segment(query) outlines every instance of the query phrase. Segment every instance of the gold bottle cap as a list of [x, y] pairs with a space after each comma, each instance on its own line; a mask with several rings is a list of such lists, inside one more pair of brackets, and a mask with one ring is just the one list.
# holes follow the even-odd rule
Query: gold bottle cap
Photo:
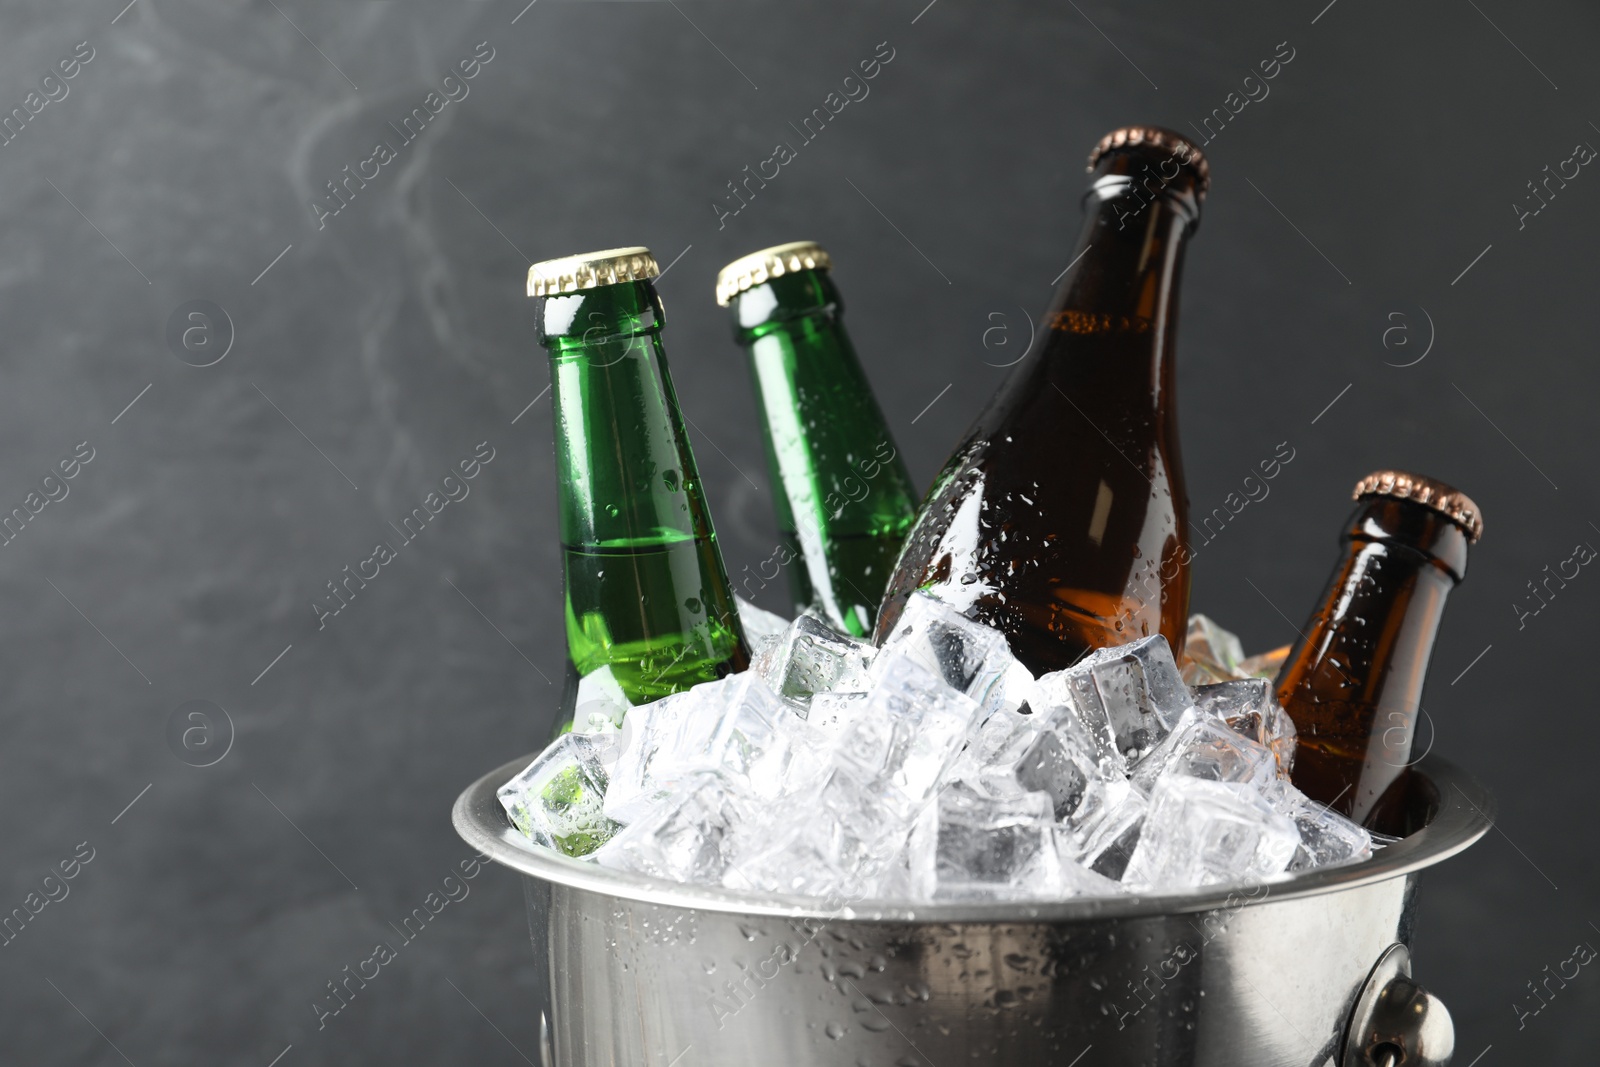
[[649, 249], [641, 246], [632, 246], [574, 255], [535, 263], [528, 269], [527, 296], [552, 296], [598, 286], [653, 279], [662, 273]]
[[1136, 125], [1119, 128], [1107, 134], [1098, 142], [1090, 153], [1087, 169], [1091, 171], [1107, 155], [1115, 151], [1132, 147], [1146, 146], [1169, 152], [1192, 170], [1198, 181], [1197, 196], [1203, 200], [1209, 188], [1209, 164], [1197, 146], [1189, 139], [1172, 131], [1154, 126]]
[[1443, 514], [1454, 521], [1464, 529], [1470, 542], [1476, 542], [1481, 535], [1483, 526], [1481, 515], [1473, 501], [1463, 493], [1447, 484], [1431, 478], [1397, 470], [1381, 470], [1365, 476], [1355, 487], [1353, 498], [1358, 500], [1366, 496], [1377, 495], [1411, 500]]
[[719, 271], [716, 284], [716, 297], [718, 305], [726, 307], [740, 293], [784, 274], [807, 269], [831, 269], [831, 257], [819, 244], [809, 241], [799, 241], [774, 246], [743, 256], [727, 265]]

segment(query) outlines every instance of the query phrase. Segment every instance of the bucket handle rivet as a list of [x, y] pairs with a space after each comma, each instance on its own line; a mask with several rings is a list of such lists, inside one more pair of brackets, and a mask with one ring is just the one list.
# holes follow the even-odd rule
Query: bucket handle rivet
[[1454, 1026], [1445, 1004], [1411, 979], [1411, 956], [1405, 945], [1396, 943], [1383, 952], [1358, 995], [1346, 1032], [1341, 1067], [1447, 1067], [1454, 1051]]

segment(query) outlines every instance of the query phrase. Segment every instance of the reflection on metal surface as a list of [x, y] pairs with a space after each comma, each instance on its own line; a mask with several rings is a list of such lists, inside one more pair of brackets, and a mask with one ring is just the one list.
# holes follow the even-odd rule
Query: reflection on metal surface
[[1446, 1067], [1455, 1049], [1453, 1021], [1443, 1003], [1411, 979], [1410, 952], [1404, 944], [1396, 943], [1381, 956], [1361, 992], [1348, 1025], [1341, 1067]]

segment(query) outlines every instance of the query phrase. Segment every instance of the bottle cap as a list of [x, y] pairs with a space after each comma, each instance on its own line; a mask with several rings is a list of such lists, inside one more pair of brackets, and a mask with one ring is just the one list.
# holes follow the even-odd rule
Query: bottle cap
[[555, 295], [598, 286], [653, 279], [662, 273], [648, 247], [632, 246], [587, 253], [539, 262], [528, 268], [527, 295], [531, 297]]
[[1209, 188], [1209, 164], [1196, 145], [1189, 139], [1172, 131], [1155, 126], [1135, 125], [1120, 128], [1108, 133], [1098, 142], [1090, 153], [1087, 169], [1091, 171], [1106, 155], [1131, 148], [1145, 147], [1170, 153], [1181, 165], [1188, 167], [1198, 181], [1197, 196], [1203, 200]]
[[1483, 525], [1480, 512], [1472, 500], [1463, 493], [1447, 484], [1431, 478], [1397, 470], [1381, 470], [1370, 474], [1358, 481], [1353, 494], [1354, 499], [1377, 495], [1410, 500], [1443, 514], [1454, 521], [1464, 529], [1470, 542], [1476, 542], [1481, 535]]
[[800, 241], [773, 246], [741, 257], [722, 268], [717, 277], [716, 290], [717, 304], [726, 307], [740, 293], [775, 277], [803, 269], [831, 269], [831, 258], [821, 246], [812, 241]]

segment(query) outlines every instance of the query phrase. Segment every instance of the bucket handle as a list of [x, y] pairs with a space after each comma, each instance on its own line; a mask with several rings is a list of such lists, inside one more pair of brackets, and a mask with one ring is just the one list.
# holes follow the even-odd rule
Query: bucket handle
[[1360, 991], [1346, 1031], [1341, 1067], [1448, 1067], [1455, 1045], [1453, 1021], [1443, 1002], [1411, 979], [1411, 955], [1405, 944], [1395, 943], [1383, 952]]

